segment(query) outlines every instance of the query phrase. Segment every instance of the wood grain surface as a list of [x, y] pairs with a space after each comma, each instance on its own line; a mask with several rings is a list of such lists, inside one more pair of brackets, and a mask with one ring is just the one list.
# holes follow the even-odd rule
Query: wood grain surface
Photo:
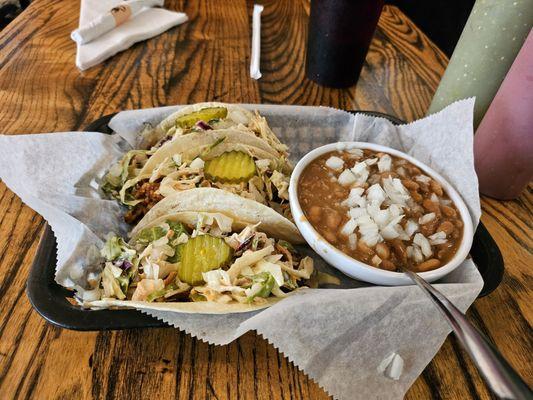
[[[383, 111], [409, 121], [423, 116], [447, 63], [445, 56], [397, 8], [385, 7], [358, 85], [350, 89], [337, 90], [320, 87], [305, 78], [304, 63], [309, 1], [272, 0], [263, 2], [261, 80], [253, 81], [248, 76], [252, 3], [242, 0], [167, 1], [167, 8], [186, 11], [191, 21], [138, 45], [81, 74], [74, 65], [75, 47], [68, 34], [77, 26], [79, 6], [75, 1], [35, 0], [22, 15], [0, 33], [0, 132], [14, 134], [78, 130], [100, 116], [126, 109], [214, 100], [232, 102], [325, 105], [341, 108]], [[63, 330], [47, 324], [32, 308], [24, 292], [26, 280], [45, 222], [0, 182], [0, 398], [49, 399], [177, 398], [202, 399], [327, 399], [327, 394], [260, 337], [251, 332], [227, 346], [213, 347], [170, 328], [86, 333]], [[517, 200], [505, 202], [484, 199], [482, 220], [501, 248], [507, 266], [502, 285], [490, 296], [477, 300], [468, 315], [490, 338], [531, 386], [533, 382], [532, 349], [532, 223], [533, 197], [531, 187]], [[450, 337], [407, 394], [407, 399], [486, 399], [491, 397], [471, 362], [454, 339]]]

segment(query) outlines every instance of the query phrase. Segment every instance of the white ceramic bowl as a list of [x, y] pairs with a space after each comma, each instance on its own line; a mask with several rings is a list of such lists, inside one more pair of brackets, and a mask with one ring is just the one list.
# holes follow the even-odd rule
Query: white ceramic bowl
[[467, 256], [471, 247], [473, 238], [473, 226], [470, 214], [463, 200], [453, 187], [441, 176], [434, 170], [405, 153], [383, 146], [370, 143], [356, 142], [342, 142], [328, 144], [313, 150], [302, 158], [296, 166], [291, 176], [289, 192], [291, 211], [296, 224], [304, 238], [313, 249], [327, 262], [347, 275], [360, 280], [380, 285], [405, 285], [412, 284], [412, 280], [402, 273], [383, 270], [361, 262], [340, 251], [324, 239], [312, 226], [303, 213], [298, 198], [298, 181], [302, 172], [310, 162], [328, 152], [355, 148], [364, 149], [387, 153], [391, 155], [405, 159], [415, 165], [440, 184], [458, 209], [464, 224], [462, 241], [454, 257], [446, 264], [434, 270], [420, 273], [418, 274], [429, 282], [438, 280], [458, 267]]

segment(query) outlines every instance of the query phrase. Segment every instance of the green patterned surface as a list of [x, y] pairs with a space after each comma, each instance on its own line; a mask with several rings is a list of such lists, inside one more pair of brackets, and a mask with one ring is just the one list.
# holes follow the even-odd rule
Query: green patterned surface
[[433, 113], [439, 111], [449, 104], [459, 99], [475, 96], [476, 100], [474, 124], [477, 127], [501, 84], [513, 61], [525, 40], [533, 24], [533, 0], [477, 0], [456, 47], [446, 71], [441, 81], [428, 112]]

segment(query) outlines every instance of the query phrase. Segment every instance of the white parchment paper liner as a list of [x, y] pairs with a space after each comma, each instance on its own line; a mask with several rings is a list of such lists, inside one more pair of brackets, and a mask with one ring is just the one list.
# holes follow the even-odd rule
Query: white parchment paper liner
[[[334, 397], [342, 399], [400, 398], [436, 353], [450, 330], [430, 301], [415, 286], [387, 288], [369, 285], [343, 277], [341, 288], [309, 290], [291, 297], [264, 311], [234, 315], [190, 315], [156, 311], [145, 312], [209, 343], [226, 344], [250, 330], [256, 330]], [[85, 278], [91, 267], [87, 265], [95, 246], [100, 246], [108, 231], [125, 233], [127, 228], [122, 222], [120, 207], [113, 201], [103, 199], [98, 191], [98, 180], [113, 161], [138, 142], [138, 133], [146, 123], [155, 124], [180, 107], [166, 107], [154, 109], [121, 112], [109, 124], [119, 134], [111, 136], [98, 133], [61, 133], [34, 135], [0, 136], [0, 175], [9, 188], [19, 195], [25, 203], [41, 214], [51, 226], [58, 241], [57, 282], [71, 288], [85, 287]], [[462, 195], [470, 210], [475, 225], [479, 222], [480, 208], [472, 151], [472, 121], [473, 99], [467, 99], [453, 104], [437, 114], [407, 125], [394, 126], [385, 119], [361, 115], [354, 116], [345, 112], [323, 107], [248, 105], [266, 116], [275, 132], [290, 145], [294, 161], [313, 148], [338, 140], [368, 141], [390, 146], [408, 153], [429, 165], [449, 180]], [[436, 286], [464, 312], [474, 300], [482, 287], [482, 279], [471, 260], [467, 260], [458, 268]], [[398, 381], [392, 381], [378, 372], [376, 367], [392, 352], [398, 353], [405, 361], [404, 372]], [[320, 268], [329, 268], [319, 261]]]

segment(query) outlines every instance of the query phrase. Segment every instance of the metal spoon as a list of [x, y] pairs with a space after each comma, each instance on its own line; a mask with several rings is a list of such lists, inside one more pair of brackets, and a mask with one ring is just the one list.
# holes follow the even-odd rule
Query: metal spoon
[[447, 298], [414, 272], [402, 268], [402, 271], [412, 279], [434, 303], [444, 316], [461, 344], [466, 350], [489, 386], [498, 397], [505, 399], [515, 399], [519, 400], [533, 399], [533, 393], [522, 379], [484, 335], [475, 328], [467, 319], [464, 314], [451, 303]]

